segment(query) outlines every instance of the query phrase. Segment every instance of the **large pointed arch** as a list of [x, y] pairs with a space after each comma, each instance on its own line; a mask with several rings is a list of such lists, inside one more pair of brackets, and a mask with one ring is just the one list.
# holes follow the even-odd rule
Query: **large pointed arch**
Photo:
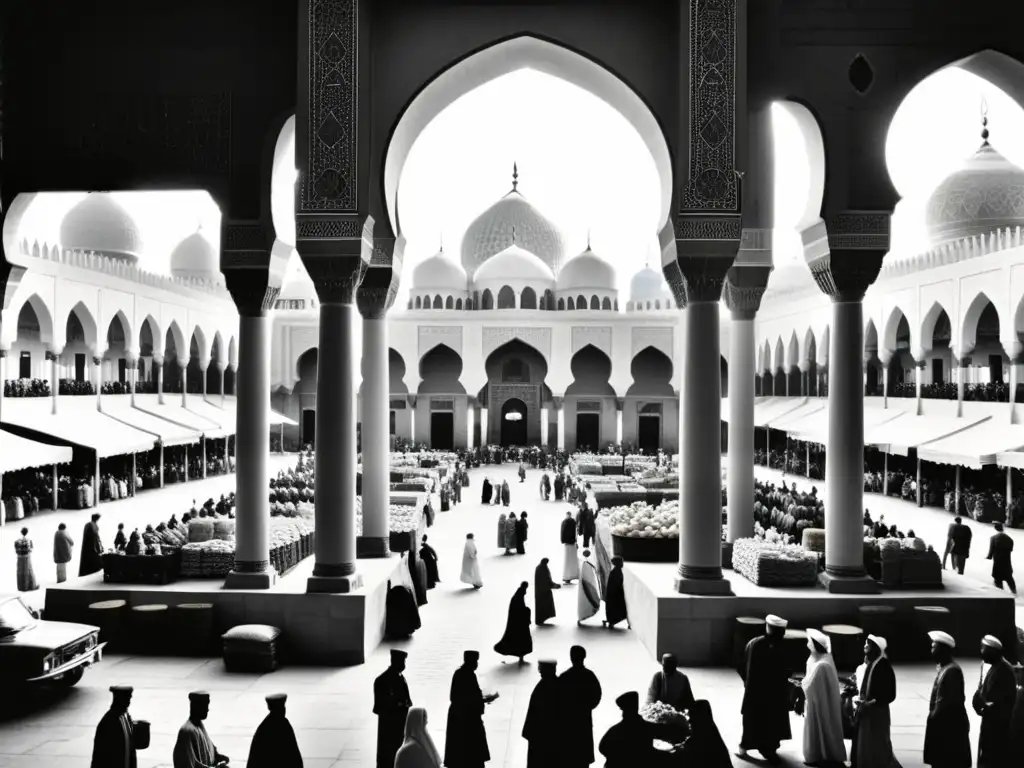
[[966, 310], [960, 318], [960, 326], [958, 355], [962, 356], [969, 353], [975, 346], [977, 342], [978, 325], [982, 314], [990, 303], [991, 304], [999, 321], [1000, 328], [1003, 327], [1004, 319], [999, 311], [999, 306], [988, 297], [982, 290], [976, 294], [967, 306]]
[[18, 318], [27, 305], [36, 316], [39, 328], [39, 341], [48, 348], [54, 344], [54, 332], [53, 315], [45, 302], [36, 292], [26, 298], [19, 309], [15, 312], [12, 307], [8, 316], [13, 319], [14, 323], [4, 323], [14, 329], [9, 339], [5, 337], [5, 341], [15, 341], [17, 337]]
[[934, 346], [934, 335], [937, 322], [944, 313], [948, 320], [952, 321], [952, 315], [939, 301], [935, 301], [931, 305], [928, 310], [924, 315], [919, 327], [919, 337], [921, 348], [926, 351], [930, 351]]
[[[83, 302], [79, 301], [70, 309], [65, 319], [65, 330], [72, 321], [72, 315], [80, 323], [84, 334], [84, 343], [91, 351], [97, 350], [98, 332], [96, 321], [92, 313], [89, 309]], [[70, 341], [65, 338], [65, 342]]]
[[880, 342], [880, 352], [883, 350], [892, 353], [896, 351], [898, 333], [901, 320], [906, 319], [911, 332], [910, 335], [910, 349], [914, 350], [917, 339], [914, 337], [913, 326], [909, 326], [909, 319], [899, 306], [894, 306], [891, 310], [883, 328], [883, 333]]

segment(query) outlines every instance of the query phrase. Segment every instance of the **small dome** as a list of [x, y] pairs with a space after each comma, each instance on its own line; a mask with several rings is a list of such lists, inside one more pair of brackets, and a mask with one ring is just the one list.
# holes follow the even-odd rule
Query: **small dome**
[[555, 277], [550, 267], [537, 256], [514, 244], [486, 261], [476, 272], [474, 276], [474, 282], [489, 281], [534, 281], [554, 283]]
[[105, 193], [92, 192], [66, 214], [61, 224], [60, 234], [62, 247], [71, 250], [93, 251], [109, 257], [132, 263], [138, 260], [141, 242], [137, 226], [125, 209]]
[[673, 301], [672, 294], [663, 274], [647, 266], [634, 275], [630, 284], [630, 301], [634, 303], [667, 299]]
[[204, 279], [212, 281], [220, 277], [219, 258], [213, 246], [201, 232], [197, 231], [180, 242], [173, 250], [170, 260], [170, 272], [175, 277]]
[[467, 276], [465, 270], [448, 255], [442, 249], [419, 264], [412, 271], [411, 290], [424, 290], [467, 291]]
[[515, 229], [517, 244], [537, 257], [555, 272], [560, 269], [564, 260], [564, 243], [561, 234], [552, 222], [542, 214], [517, 190], [518, 174], [514, 167], [512, 190], [482, 213], [469, 225], [463, 237], [461, 245], [461, 264], [470, 275], [490, 258], [503, 251], [512, 239], [512, 230]]
[[1024, 170], [1009, 161], [989, 144], [986, 129], [982, 135], [985, 140], [976, 153], [937, 187], [929, 198], [926, 210], [926, 225], [931, 249], [969, 237], [988, 234], [1001, 229], [1024, 226]]
[[598, 255], [592, 251], [589, 245], [585, 251], [568, 261], [558, 275], [557, 284], [557, 290], [594, 289], [612, 291], [616, 290], [617, 282], [617, 276], [614, 267]]

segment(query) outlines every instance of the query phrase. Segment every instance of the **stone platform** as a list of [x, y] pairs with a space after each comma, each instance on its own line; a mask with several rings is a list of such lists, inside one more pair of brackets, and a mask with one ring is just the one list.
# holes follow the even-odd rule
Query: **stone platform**
[[678, 594], [673, 587], [675, 568], [673, 564], [625, 563], [624, 585], [631, 625], [650, 654], [656, 659], [666, 652], [676, 653], [681, 666], [732, 665], [735, 619], [740, 616], [762, 617], [770, 613], [785, 617], [793, 628], [819, 627], [833, 623], [858, 624], [858, 607], [862, 605], [892, 605], [896, 610], [896, 622], [913, 621], [913, 606], [944, 606], [950, 609], [950, 631], [957, 640], [957, 656], [979, 656], [980, 640], [986, 634], [994, 634], [1006, 643], [1015, 640], [1015, 601], [1011, 595], [966, 577], [943, 572], [944, 590], [887, 591], [874, 595], [829, 594], [821, 587], [793, 588], [765, 588], [756, 586], [729, 569], [724, 572], [733, 592], [733, 596], [711, 597]]
[[216, 631], [218, 635], [235, 625], [256, 623], [277, 626], [283, 631], [285, 655], [294, 663], [339, 666], [362, 664], [381, 642], [384, 631], [387, 582], [398, 578], [399, 556], [389, 558], [358, 560], [357, 569], [363, 580], [363, 588], [351, 594], [306, 594], [306, 582], [312, 573], [314, 557], [308, 557], [268, 590], [224, 590], [224, 579], [183, 579], [164, 586], [113, 584], [104, 583], [102, 573], [46, 588], [45, 613], [47, 619], [89, 622], [88, 605], [99, 601], [123, 599], [131, 606], [156, 603], [173, 606], [185, 603], [214, 603]]

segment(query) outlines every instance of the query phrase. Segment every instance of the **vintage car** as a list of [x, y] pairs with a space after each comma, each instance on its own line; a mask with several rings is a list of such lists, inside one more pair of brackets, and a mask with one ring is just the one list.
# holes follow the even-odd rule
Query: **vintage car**
[[66, 622], [41, 620], [19, 597], [0, 598], [0, 690], [27, 684], [50, 683], [66, 687], [74, 686], [82, 677], [86, 667], [101, 660], [104, 643], [99, 642], [99, 627]]

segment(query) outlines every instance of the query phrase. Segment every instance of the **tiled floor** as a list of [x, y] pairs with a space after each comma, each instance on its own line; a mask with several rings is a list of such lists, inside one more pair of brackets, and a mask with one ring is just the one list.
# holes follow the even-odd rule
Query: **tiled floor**
[[[557, 657], [560, 669], [567, 667], [569, 646], [578, 643], [588, 648], [588, 663], [601, 679], [605, 695], [595, 715], [596, 739], [618, 718], [614, 698], [626, 689], [644, 691], [656, 665], [630, 631], [608, 631], [596, 626], [576, 627], [576, 586], [555, 592], [557, 615], [550, 627], [534, 629], [535, 652], [524, 667], [504, 663], [491, 649], [502, 633], [508, 601], [520, 580], [532, 581], [539, 558], [549, 556], [556, 580], [562, 567], [558, 528], [567, 506], [538, 500], [539, 471], [530, 471], [525, 485], [517, 483], [514, 466], [506, 465], [485, 474], [507, 478], [512, 486], [513, 511], [529, 510], [531, 527], [526, 556], [503, 556], [496, 545], [498, 508], [479, 505], [479, 489], [484, 470], [474, 472], [463, 504], [440, 517], [428, 533], [441, 558], [441, 582], [422, 611], [423, 628], [403, 646], [410, 652], [407, 675], [414, 703], [428, 708], [433, 739], [442, 749], [451, 675], [467, 647], [481, 650], [480, 678], [482, 686], [502, 693], [485, 715], [493, 766], [525, 767], [525, 745], [521, 732], [539, 657]], [[264, 695], [278, 690], [289, 693], [288, 710], [307, 764], [313, 768], [373, 766], [376, 725], [372, 712], [372, 679], [386, 667], [389, 645], [384, 645], [362, 666], [345, 669], [284, 668], [267, 676], [227, 675], [219, 660], [110, 657], [89, 672], [76, 689], [61, 697], [12, 703], [0, 724], [0, 768], [88, 767], [94, 726], [109, 703], [108, 685], [128, 682], [137, 688], [131, 712], [153, 723], [153, 742], [140, 761], [141, 767], [169, 766], [175, 731], [188, 715], [187, 691], [204, 688], [213, 694], [208, 729], [221, 751], [233, 757], [232, 766], [244, 765], [252, 733], [265, 712]], [[899, 698], [893, 710], [893, 740], [903, 767], [918, 766], [933, 670], [927, 665], [897, 668]], [[739, 738], [740, 680], [731, 669], [688, 669], [696, 695], [710, 699], [725, 741], [733, 747]], [[479, 592], [462, 586], [458, 579], [464, 536], [471, 530], [477, 535], [485, 585]], [[793, 716], [794, 737], [782, 751], [789, 765], [800, 765], [801, 719]], [[975, 674], [972, 662], [966, 673], [970, 682]], [[971, 717], [975, 735], [979, 724]]]

